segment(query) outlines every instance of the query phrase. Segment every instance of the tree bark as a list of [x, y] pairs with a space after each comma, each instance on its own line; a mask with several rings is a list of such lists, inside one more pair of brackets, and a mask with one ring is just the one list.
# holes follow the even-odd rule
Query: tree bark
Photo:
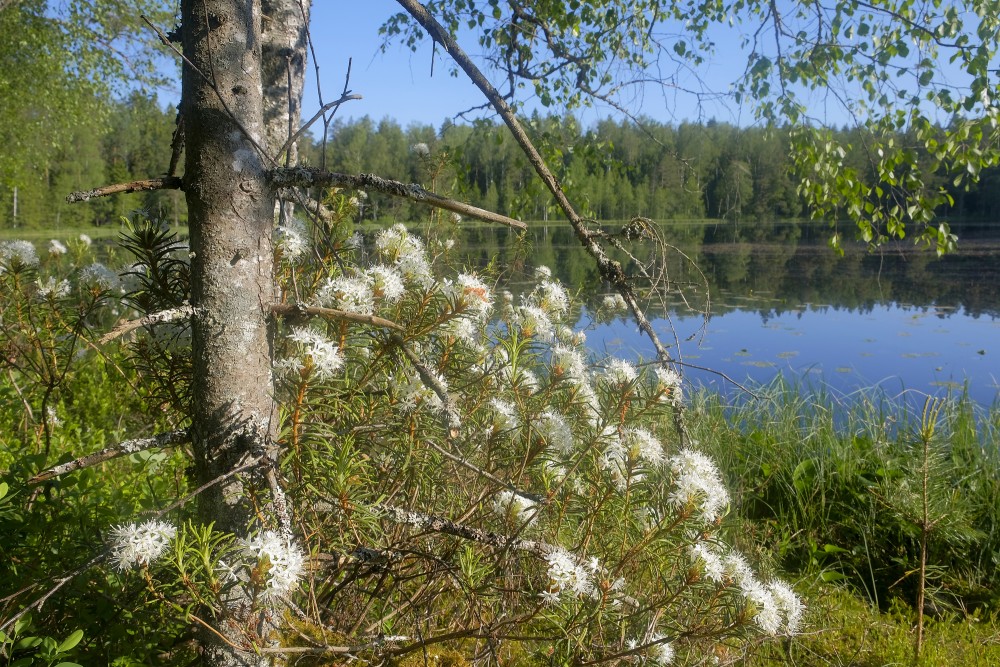
[[262, 0], [263, 17], [262, 37], [264, 112], [267, 151], [283, 166], [293, 166], [298, 164], [297, 142], [290, 146], [287, 155], [277, 155], [277, 151], [298, 129], [301, 123], [301, 107], [308, 56], [308, 26], [311, 4], [311, 0]]
[[[198, 486], [220, 479], [201, 494], [198, 507], [203, 521], [239, 537], [260, 526], [256, 509], [270, 504], [265, 472], [277, 420], [271, 381], [271, 337], [269, 307], [274, 300], [272, 230], [274, 198], [265, 179], [267, 159], [261, 152], [265, 139], [260, 2], [231, 0], [182, 0], [184, 67], [182, 92], [186, 129], [185, 191], [189, 210], [193, 320], [193, 394], [191, 434], [195, 458], [195, 475]], [[223, 610], [202, 634], [205, 662], [211, 665], [267, 665], [271, 661], [249, 650], [252, 644], [269, 646], [274, 621], [265, 610], [251, 610], [249, 593], [238, 584], [223, 603]], [[263, 463], [241, 476], [225, 474], [263, 455]]]

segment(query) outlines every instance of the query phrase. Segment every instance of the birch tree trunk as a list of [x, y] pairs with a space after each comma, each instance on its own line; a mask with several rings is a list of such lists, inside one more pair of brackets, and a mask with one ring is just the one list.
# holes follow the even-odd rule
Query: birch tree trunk
[[[264, 473], [277, 417], [271, 382], [271, 335], [267, 308], [273, 300], [273, 252], [271, 238], [274, 204], [266, 178], [264, 108], [262, 77], [261, 5], [257, 0], [182, 0], [183, 51], [190, 64], [184, 67], [182, 93], [186, 124], [186, 157], [185, 188], [189, 214], [192, 282], [194, 378], [191, 433], [195, 457], [195, 475], [198, 486], [215, 482], [199, 495], [199, 509], [203, 522], [213, 522], [217, 529], [245, 537], [249, 529], [260, 526], [255, 508], [267, 508], [271, 499]], [[267, 645], [273, 633], [271, 619], [249, 608], [249, 593], [238, 585], [225, 602], [225, 609], [203, 636], [205, 663], [212, 665], [267, 665], [270, 661], [248, 649], [251, 638], [258, 645]], [[252, 465], [235, 475], [234, 470]]]
[[297, 142], [291, 145], [286, 155], [276, 155], [278, 151], [290, 136], [301, 126], [301, 107], [308, 56], [308, 26], [311, 4], [311, 0], [262, 0], [263, 19], [262, 38], [264, 114], [267, 150], [283, 166], [294, 166], [298, 164]]

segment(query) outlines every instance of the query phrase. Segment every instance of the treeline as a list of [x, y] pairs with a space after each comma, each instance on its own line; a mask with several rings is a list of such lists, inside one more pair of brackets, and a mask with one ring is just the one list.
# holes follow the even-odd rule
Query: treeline
[[[626, 219], [638, 215], [660, 220], [701, 219], [764, 221], [799, 219], [807, 215], [797, 194], [787, 137], [779, 130], [740, 128], [720, 122], [672, 124], [605, 120], [586, 128], [571, 116], [562, 118], [534, 116], [527, 122], [530, 132], [572, 200], [590, 217], [602, 221]], [[303, 162], [346, 173], [375, 173], [398, 180], [417, 183], [484, 208], [531, 221], [558, 217], [551, 198], [504, 127], [489, 121], [402, 126], [389, 118], [377, 122], [367, 117], [333, 123], [324, 140], [310, 136], [301, 148]], [[172, 107], [163, 109], [155, 100], [137, 93], [125, 100], [105, 105], [106, 113], [79, 122], [70, 143], [48, 150], [49, 160], [22, 174], [0, 174], [0, 228], [104, 225], [138, 208], [180, 224], [187, 218], [180, 192], [155, 192], [98, 199], [83, 205], [64, 203], [67, 192], [165, 174], [176, 114]], [[969, 191], [953, 187], [943, 176], [936, 185], [950, 189], [955, 205], [939, 212], [952, 218], [993, 220], [1000, 216], [1000, 169], [984, 170], [980, 184]], [[426, 220], [426, 207], [370, 193], [359, 211], [363, 220]], [[863, 150], [847, 157], [861, 173], [868, 173]], [[859, 130], [841, 130], [853, 146], [865, 145]], [[44, 143], [46, 138], [38, 135], [30, 140]]]
[[[656, 219], [728, 218], [733, 219], [784, 219], [801, 217], [802, 211], [794, 180], [788, 174], [787, 148], [781, 136], [719, 123], [670, 125], [648, 122], [639, 127], [631, 123], [606, 120], [589, 129], [582, 128], [574, 118], [533, 117], [529, 124], [533, 137], [572, 200], [590, 217], [606, 221], [641, 215]], [[366, 118], [334, 124], [324, 147], [318, 143], [305, 153], [308, 160], [336, 171], [378, 173], [394, 179], [417, 182], [491, 210], [529, 220], [546, 220], [556, 214], [551, 198], [505, 127], [484, 120], [470, 124], [444, 123], [439, 129], [425, 124], [403, 128], [392, 120], [374, 121]], [[406, 219], [421, 215], [411, 204], [375, 197], [368, 208], [366, 217], [390, 216]]]
[[40, 157], [29, 168], [5, 169], [7, 165], [0, 159], [0, 228], [34, 228], [81, 227], [114, 223], [131, 211], [140, 208], [177, 223], [187, 220], [183, 193], [175, 191], [157, 191], [95, 199], [83, 204], [69, 204], [64, 199], [71, 192], [163, 175], [168, 169], [171, 142], [177, 111], [171, 106], [163, 109], [155, 99], [136, 92], [123, 101], [98, 103], [91, 107], [92, 113], [75, 119], [68, 139], [55, 145], [44, 135], [22, 137], [20, 141], [38, 143], [29, 153]]

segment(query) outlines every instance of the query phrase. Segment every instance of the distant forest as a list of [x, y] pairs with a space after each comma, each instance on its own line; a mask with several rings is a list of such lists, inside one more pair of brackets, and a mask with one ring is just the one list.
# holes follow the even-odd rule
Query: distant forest
[[[788, 143], [781, 129], [741, 128], [718, 122], [672, 124], [607, 120], [585, 128], [572, 117], [535, 117], [527, 125], [573, 201], [593, 219], [618, 220], [640, 215], [659, 220], [677, 219], [776, 220], [799, 219], [806, 216], [791, 175]], [[50, 158], [18, 173], [0, 173], [0, 227], [78, 227], [113, 223], [137, 208], [177, 223], [186, 221], [183, 195], [177, 191], [115, 196], [82, 204], [67, 204], [64, 197], [71, 191], [165, 174], [176, 113], [174, 107], [162, 108], [155, 100], [137, 93], [123, 101], [105, 105], [106, 113], [80, 123], [69, 144], [35, 152]], [[457, 124], [447, 120], [439, 127], [415, 124], [404, 128], [392, 119], [377, 121], [367, 118], [333, 122], [325, 140], [312, 136], [300, 148], [304, 163], [346, 173], [373, 173], [422, 186], [491, 210], [527, 220], [545, 220], [555, 215], [551, 200], [505, 129], [490, 121]], [[1000, 219], [1000, 169], [985, 170], [978, 186], [966, 192], [942, 179], [938, 185], [949, 190], [955, 204], [939, 213], [952, 219]], [[360, 214], [365, 220], [417, 220], [427, 216], [424, 207], [374, 194], [364, 201]], [[864, 137], [857, 130], [842, 130], [854, 146], [864, 146]], [[849, 157], [863, 173], [867, 156], [860, 149]]]

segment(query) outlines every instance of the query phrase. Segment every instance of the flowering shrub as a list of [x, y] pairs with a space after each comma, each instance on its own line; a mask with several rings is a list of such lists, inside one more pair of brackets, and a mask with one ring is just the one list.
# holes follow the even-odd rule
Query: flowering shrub
[[[278, 292], [287, 308], [277, 322], [273, 353], [275, 393], [282, 403], [276, 460], [294, 536], [265, 505], [243, 539], [192, 521], [182, 502], [141, 523], [122, 516], [105, 530], [109, 563], [123, 581], [141, 575], [151, 597], [179, 622], [202, 613], [223, 614], [231, 591], [246, 591], [238, 630], [247, 649], [257, 646], [259, 624], [294, 624], [288, 643], [310, 638], [309, 651], [342, 651], [330, 637], [349, 644], [352, 652], [403, 656], [446, 641], [470, 660], [491, 659], [502, 664], [617, 662], [665, 665], [716, 656], [724, 663], [735, 659], [755, 637], [796, 633], [803, 606], [788, 585], [756, 570], [725, 538], [729, 494], [716, 464], [676, 429], [683, 402], [683, 378], [672, 368], [590, 355], [571, 294], [544, 266], [536, 271], [534, 285], [517, 295], [497, 290], [494, 274], [448, 267], [451, 245], [434, 257], [424, 242], [399, 224], [370, 236], [313, 241], [307, 227], [294, 221], [275, 231]], [[38, 275], [38, 253], [19, 241], [0, 246], [1, 279], [16, 282], [34, 308], [55, 308], [72, 294], [112, 304], [122, 288], [132, 316], [182, 312], [187, 294], [186, 247], [149, 225], [137, 229], [126, 243], [138, 260], [119, 273], [89, 262], [68, 275]], [[147, 318], [131, 346], [137, 365], [165, 394], [164, 405], [183, 416], [191, 367], [185, 365], [187, 323], [174, 317]], [[259, 480], [246, 476], [247, 501], [256, 503]]]
[[[797, 632], [803, 607], [787, 585], [758, 573], [724, 539], [728, 493], [715, 463], [676, 433], [674, 417], [683, 402], [682, 379], [674, 369], [589, 357], [568, 291], [543, 267], [536, 272], [536, 285], [519, 295], [497, 293], [492, 276], [469, 272], [454, 274], [429, 255], [423, 242], [398, 225], [339, 252], [340, 268], [283, 260], [281, 283], [299, 285], [298, 303], [376, 317], [393, 326], [317, 317], [307, 324], [290, 322], [283, 347], [280, 380], [287, 399], [281, 439], [288, 449], [286, 470], [306, 534], [316, 535], [315, 549], [336, 555], [336, 565], [318, 570], [310, 585], [324, 607], [312, 621], [342, 635], [395, 634], [403, 654], [447, 635], [470, 656], [566, 661], [619, 660], [666, 664], [707, 654], [735, 656], [749, 638]], [[336, 374], [322, 372], [301, 342], [303, 328], [343, 355]]]

